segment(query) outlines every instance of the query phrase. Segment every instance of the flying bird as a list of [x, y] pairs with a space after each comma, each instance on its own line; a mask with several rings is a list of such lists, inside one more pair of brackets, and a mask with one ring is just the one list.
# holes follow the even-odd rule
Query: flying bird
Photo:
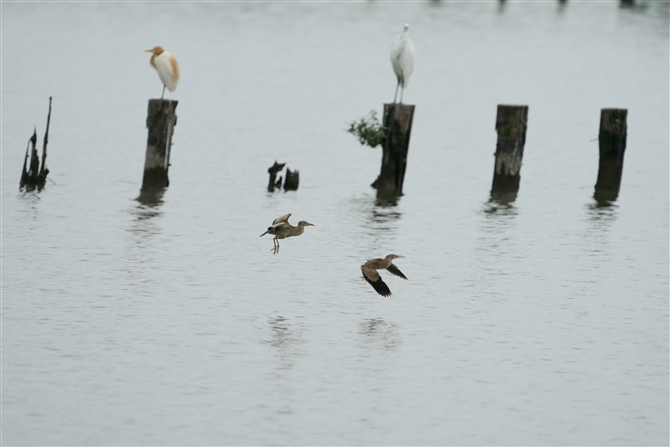
[[144, 51], [152, 53], [150, 63], [156, 70], [164, 86], [161, 97], [163, 99], [165, 88], [172, 92], [176, 89], [180, 74], [179, 73], [179, 66], [175, 57], [169, 52], [165, 50], [160, 46], [156, 46], [153, 48]]
[[261, 234], [260, 237], [261, 237], [268, 233], [274, 236], [273, 243], [275, 244], [272, 250], [276, 255], [279, 250], [279, 239], [282, 239], [302, 235], [306, 226], [315, 226], [307, 221], [299, 221], [297, 226], [291, 225], [288, 221], [289, 217], [293, 214], [289, 213], [275, 219], [265, 233]]
[[363, 274], [363, 278], [382, 296], [387, 297], [392, 295], [390, 290], [379, 274], [377, 270], [385, 269], [392, 274], [400, 277], [406, 280], [409, 279], [393, 264], [393, 260], [399, 258], [403, 258], [404, 256], [389, 254], [384, 259], [380, 258], [371, 259], [361, 266], [361, 270]]
[[393, 102], [396, 103], [398, 88], [401, 88], [401, 94], [400, 103], [402, 103], [403, 93], [408, 84], [409, 80], [414, 68], [414, 55], [415, 51], [413, 42], [409, 35], [409, 24], [405, 24], [403, 32], [397, 36], [392, 46], [390, 55], [392, 66], [397, 78], [398, 82]]

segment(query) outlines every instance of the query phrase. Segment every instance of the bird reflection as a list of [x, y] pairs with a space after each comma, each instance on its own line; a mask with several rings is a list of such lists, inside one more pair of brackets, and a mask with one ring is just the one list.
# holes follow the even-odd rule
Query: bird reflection
[[291, 369], [293, 365], [295, 357], [299, 354], [298, 348], [303, 344], [302, 338], [296, 333], [288, 319], [282, 316], [268, 318], [268, 324], [272, 333], [271, 339], [264, 342], [273, 347], [276, 348], [282, 363], [281, 369]]
[[367, 319], [360, 323], [360, 332], [364, 337], [365, 342], [380, 346], [385, 350], [395, 350], [399, 346], [401, 341], [398, 333], [396, 324], [387, 322], [381, 318], [375, 318], [373, 319]]

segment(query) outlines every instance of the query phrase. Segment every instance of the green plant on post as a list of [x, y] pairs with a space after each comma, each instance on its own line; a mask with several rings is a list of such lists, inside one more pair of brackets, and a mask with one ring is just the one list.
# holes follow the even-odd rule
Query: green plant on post
[[357, 137], [360, 143], [374, 148], [379, 145], [381, 145], [386, 135], [386, 128], [377, 120], [377, 112], [373, 110], [368, 115], [368, 116], [357, 121], [353, 121], [349, 126], [347, 132], [352, 134]]

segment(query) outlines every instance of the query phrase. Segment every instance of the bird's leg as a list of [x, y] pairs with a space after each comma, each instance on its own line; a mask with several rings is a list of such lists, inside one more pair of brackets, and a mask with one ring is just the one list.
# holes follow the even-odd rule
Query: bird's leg
[[400, 104], [402, 104], [404, 89], [404, 87], [401, 88], [401, 93]]
[[398, 82], [395, 93], [394, 98], [393, 104], [394, 103], [396, 103], [396, 101], [399, 85], [400, 87], [400, 80], [398, 80]]
[[166, 86], [164, 84], [164, 87], [162, 91], [161, 100], [163, 100], [165, 90]]

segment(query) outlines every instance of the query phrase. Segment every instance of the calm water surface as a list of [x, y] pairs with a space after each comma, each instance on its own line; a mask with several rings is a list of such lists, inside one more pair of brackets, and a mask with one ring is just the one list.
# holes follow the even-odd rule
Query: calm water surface
[[[668, 2], [642, 2], [636, 9], [620, 9], [616, 2], [506, 2], [442, 2], [408, 3], [2, 3], [2, 443], [8, 445], [174, 445], [397, 444], [668, 445]], [[388, 58], [390, 43], [408, 21], [417, 50], [415, 71], [404, 99], [417, 106], [403, 196], [395, 201], [379, 200], [369, 186], [379, 171], [380, 151], [362, 147], [344, 131], [347, 123], [390, 101], [396, 86]], [[159, 44], [176, 54], [183, 72], [179, 88], [168, 96], [179, 100], [169, 187], [162, 196], [138, 202], [144, 156], [146, 100], [160, 94], [161, 86], [143, 50]], [[512, 204], [488, 201], [495, 145], [495, 112], [498, 103], [529, 104], [529, 124], [520, 193]], [[598, 207], [592, 197], [597, 171], [599, 113], [604, 106], [629, 109], [628, 140], [621, 195], [612, 206]], [[49, 183], [41, 194], [17, 191], [25, 144], [35, 125], [43, 133], [49, 96], [54, 98], [49, 147]], [[394, 295], [382, 299], [359, 276], [364, 260], [394, 252], [407, 256], [397, 262], [410, 281], [384, 275]], [[283, 241], [279, 255], [271, 255], [271, 239], [258, 237], [276, 216], [287, 213], [316, 224], [301, 237]], [[267, 169], [276, 159], [301, 172], [298, 192], [267, 194]]]

